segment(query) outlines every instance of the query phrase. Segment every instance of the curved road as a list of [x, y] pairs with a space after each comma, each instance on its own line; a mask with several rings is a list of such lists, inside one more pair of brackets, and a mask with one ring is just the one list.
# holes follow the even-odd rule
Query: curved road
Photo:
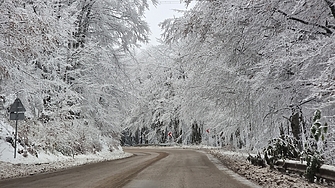
[[223, 170], [219, 170], [209, 159], [205, 153], [194, 150], [174, 149], [153, 149], [129, 148], [124, 150], [135, 155], [129, 158], [86, 165], [56, 172], [55, 173], [41, 174], [28, 177], [0, 181], [0, 188], [8, 188], [21, 187], [30, 188], [46, 187], [53, 188], [72, 188], [76, 187], [81, 188], [115, 188], [119, 187], [130, 188], [211, 188], [240, 188], [251, 187], [252, 184], [239, 181], [234, 178]]

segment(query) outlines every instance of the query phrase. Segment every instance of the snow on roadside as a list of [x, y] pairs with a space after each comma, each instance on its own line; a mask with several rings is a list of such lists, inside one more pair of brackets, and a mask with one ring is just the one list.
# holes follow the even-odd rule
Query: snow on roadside
[[[28, 154], [26, 158], [21, 154], [17, 154], [15, 159], [14, 156], [14, 151], [13, 147], [10, 143], [6, 141], [6, 137], [12, 137], [14, 131], [13, 127], [6, 123], [0, 120], [0, 179], [19, 177], [31, 175], [39, 173], [49, 172], [53, 172], [58, 170], [81, 165], [85, 164], [117, 159], [128, 157], [133, 154], [125, 153], [121, 147], [114, 148], [114, 152], [110, 152], [107, 146], [103, 147], [102, 151], [95, 153], [97, 154], [79, 155], [75, 155], [73, 159], [73, 157], [65, 156], [60, 153], [46, 153], [42, 150], [43, 151], [38, 151], [38, 157]], [[19, 144], [17, 144], [18, 149], [25, 149]]]
[[110, 152], [105, 149], [97, 154], [83, 155], [76, 155], [74, 158], [70, 157], [60, 156], [45, 154], [39, 155], [42, 160], [38, 161], [32, 161], [24, 163], [13, 163], [0, 161], [0, 179], [19, 177], [31, 175], [48, 172], [53, 172], [71, 167], [83, 165], [84, 164], [93, 163], [130, 157], [132, 154], [124, 152], [120, 146], [116, 151]]
[[265, 188], [280, 188], [284, 187], [299, 188], [317, 188], [332, 187], [335, 185], [322, 185], [314, 183], [310, 183], [298, 174], [290, 173], [283, 173], [276, 170], [272, 170], [268, 167], [263, 168], [258, 166], [254, 166], [247, 161], [247, 153], [219, 150], [215, 150], [210, 150], [210, 153], [221, 161], [223, 164], [225, 166], [236, 173], [247, 178], [248, 179], [260, 185]]

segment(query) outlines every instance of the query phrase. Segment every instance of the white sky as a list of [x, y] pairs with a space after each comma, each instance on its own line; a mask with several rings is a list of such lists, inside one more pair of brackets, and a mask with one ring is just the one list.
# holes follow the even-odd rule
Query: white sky
[[[157, 38], [160, 38], [160, 34], [162, 33], [158, 24], [169, 18], [178, 17], [182, 16], [182, 13], [181, 13], [174, 11], [175, 9], [179, 10], [183, 10], [190, 9], [191, 6], [187, 8], [185, 4], [180, 2], [179, 0], [175, 0], [167, 1], [169, 0], [164, 1], [162, 0], [156, 7], [151, 4], [150, 5], [150, 9], [146, 11], [146, 21], [148, 22], [151, 32], [152, 33], [150, 37], [149, 46], [154, 45], [158, 45]], [[148, 45], [142, 44], [143, 47], [146, 47]]]

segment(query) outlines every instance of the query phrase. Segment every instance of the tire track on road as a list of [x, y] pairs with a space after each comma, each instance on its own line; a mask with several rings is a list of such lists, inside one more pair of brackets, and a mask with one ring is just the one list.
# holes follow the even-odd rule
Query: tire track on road
[[112, 188], [110, 187], [116, 188], [120, 188], [127, 184], [128, 183], [139, 173], [149, 166], [162, 159], [168, 156], [169, 154], [165, 152], [157, 152], [159, 155], [156, 157], [147, 161], [146, 161], [138, 166], [121, 173], [119, 173], [110, 177], [106, 178], [102, 180], [97, 183], [99, 185], [98, 186], [94, 188]]

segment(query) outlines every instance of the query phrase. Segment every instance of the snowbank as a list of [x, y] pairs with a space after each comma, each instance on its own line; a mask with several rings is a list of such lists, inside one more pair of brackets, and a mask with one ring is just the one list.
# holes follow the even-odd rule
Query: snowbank
[[[103, 149], [95, 154], [81, 155], [76, 155], [73, 157], [65, 156], [60, 153], [46, 153], [43, 151], [38, 151], [38, 157], [33, 155], [29, 154], [25, 157], [21, 154], [17, 154], [14, 160], [14, 151], [13, 147], [10, 143], [6, 141], [6, 137], [13, 137], [14, 128], [0, 120], [0, 179], [24, 176], [30, 175], [38, 173], [48, 172], [52, 172], [61, 169], [77, 166], [84, 164], [98, 162], [123, 158], [131, 156], [133, 154], [125, 153], [121, 147], [114, 148], [114, 152], [110, 152], [108, 146], [103, 146]], [[16, 149], [20, 150], [24, 149], [19, 143]]]

